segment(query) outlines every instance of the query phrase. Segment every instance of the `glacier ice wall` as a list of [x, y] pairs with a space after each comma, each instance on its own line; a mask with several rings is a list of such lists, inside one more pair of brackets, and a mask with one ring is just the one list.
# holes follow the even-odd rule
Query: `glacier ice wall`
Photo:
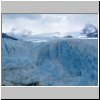
[[44, 86], [91, 86], [98, 85], [98, 40], [96, 39], [66, 39], [62, 38], [58, 39], [52, 39], [45, 42], [34, 42], [18, 40], [17, 41], [10, 39], [2, 38], [2, 85], [19, 86], [21, 85], [22, 86], [26, 85], [29, 86], [39, 85]]

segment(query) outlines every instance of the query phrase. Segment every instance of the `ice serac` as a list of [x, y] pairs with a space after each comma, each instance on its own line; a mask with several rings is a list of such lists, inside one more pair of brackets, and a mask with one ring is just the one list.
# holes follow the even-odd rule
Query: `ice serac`
[[46, 42], [42, 42], [36, 43], [25, 41], [20, 40], [16, 41], [14, 40], [10, 40], [6, 38], [5, 38], [3, 39], [2, 40], [2, 84], [5, 85], [26, 85], [31, 86], [29, 85], [34, 85], [57, 86], [71, 86], [69, 85], [76, 86], [80, 86], [97, 85], [98, 83], [98, 45], [97, 47], [98, 42], [97, 39], [90, 40], [86, 39], [87, 40], [81, 39], [66, 39], [64, 38], [49, 40]]

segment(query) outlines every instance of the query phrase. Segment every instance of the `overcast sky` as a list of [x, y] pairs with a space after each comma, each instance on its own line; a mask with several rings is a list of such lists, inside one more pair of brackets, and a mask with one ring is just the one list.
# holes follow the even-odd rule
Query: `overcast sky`
[[10, 32], [13, 28], [20, 29], [25, 29], [33, 32], [33, 34], [40, 33], [61, 32], [74, 32], [81, 31], [87, 23], [90, 23], [96, 25], [94, 26], [98, 26], [98, 15], [96, 14], [3, 14], [2, 17], [2, 32]]

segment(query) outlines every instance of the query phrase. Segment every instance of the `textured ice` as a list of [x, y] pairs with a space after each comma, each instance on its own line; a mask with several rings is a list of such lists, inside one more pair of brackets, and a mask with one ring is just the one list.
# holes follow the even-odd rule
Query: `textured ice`
[[52, 39], [45, 42], [35, 42], [19, 40], [16, 41], [12, 39], [6, 38], [2, 38], [2, 85], [18, 86], [22, 85], [35, 86], [33, 85], [52, 86], [94, 86], [98, 85], [98, 40], [96, 39], [66, 39], [62, 38], [56, 39]]

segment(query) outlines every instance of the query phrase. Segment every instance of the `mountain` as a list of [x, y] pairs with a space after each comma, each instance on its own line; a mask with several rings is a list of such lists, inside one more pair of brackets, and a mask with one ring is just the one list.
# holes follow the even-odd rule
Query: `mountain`
[[9, 36], [22, 40], [31, 41], [35, 42], [36, 41], [42, 41], [40, 40], [44, 41], [45, 39], [45, 41], [52, 38], [57, 38], [61, 37], [61, 33], [59, 32], [45, 33], [35, 33], [25, 29], [18, 29], [14, 28], [10, 31], [12, 32], [6, 33], [10, 35]]
[[86, 37], [98, 37], [98, 33], [90, 33], [86, 35], [88, 36]]
[[20, 29], [14, 28], [10, 31], [12, 32], [7, 33], [10, 34], [8, 35], [14, 38], [16, 38], [22, 40], [31, 41], [36, 42], [40, 42], [42, 39], [42, 41], [46, 41], [50, 39], [61, 38], [97, 38], [98, 36], [98, 30], [94, 25], [90, 24], [86, 24], [86, 25], [81, 31], [75, 32], [55, 32], [41, 33], [36, 33], [26, 29]]
[[64, 38], [73, 38], [73, 36], [71, 35], [66, 35], [68, 36], [64, 36]]
[[2, 85], [13, 86], [32, 86], [36, 85], [47, 86], [92, 86], [97, 86], [98, 84], [98, 40], [96, 39], [91, 40], [85, 39], [87, 40], [81, 39], [74, 39], [58, 38], [52, 39], [45, 42], [35, 42], [20, 40], [11, 39], [7, 38], [2, 38]]
[[98, 28], [92, 24], [86, 24], [85, 29], [84, 27], [81, 34], [83, 34], [90, 38], [97, 38], [98, 36]]
[[84, 34], [80, 34], [80, 32], [68, 32], [66, 33], [67, 32], [63, 33], [65, 35], [62, 37], [71, 38], [76, 38], [77, 39], [82, 38], [86, 38], [88, 37]]

